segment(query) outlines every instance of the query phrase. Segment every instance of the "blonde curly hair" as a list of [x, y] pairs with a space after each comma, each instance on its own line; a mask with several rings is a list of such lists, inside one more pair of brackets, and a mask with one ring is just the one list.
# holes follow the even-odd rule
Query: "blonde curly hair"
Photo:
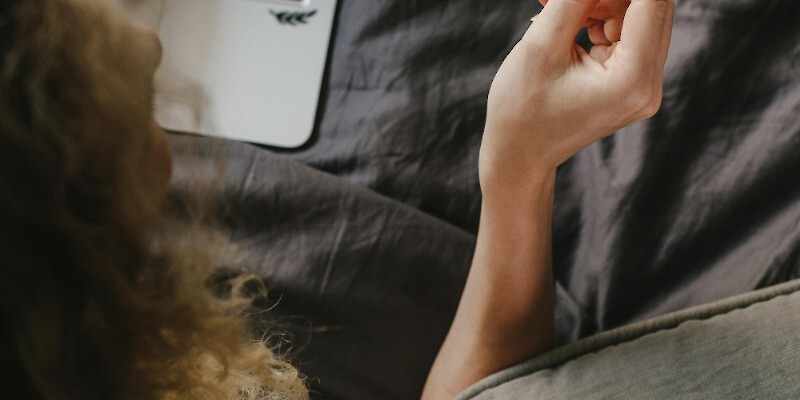
[[152, 153], [157, 145], [151, 133], [153, 93], [151, 78], [141, 72], [149, 67], [134, 53], [141, 43], [130, 23], [110, 2], [98, 0], [5, 0], [0, 5], [0, 246], [0, 354], [5, 372], [0, 375], [0, 398], [86, 399], [307, 399], [307, 390], [299, 373], [260, 341], [254, 340], [242, 315], [250, 305], [249, 297], [236, 295], [246, 280], [239, 278], [232, 280], [233, 296], [219, 298], [211, 294], [208, 283], [217, 259], [207, 241], [220, 239], [200, 227], [178, 232], [162, 217], [163, 197], [153, 183]]

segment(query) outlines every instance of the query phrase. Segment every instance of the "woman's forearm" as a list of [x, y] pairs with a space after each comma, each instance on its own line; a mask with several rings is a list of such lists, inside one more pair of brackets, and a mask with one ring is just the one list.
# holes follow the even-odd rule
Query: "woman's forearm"
[[483, 185], [483, 199], [479, 232], [472, 267], [451, 329], [436, 360], [426, 383], [423, 399], [449, 399], [474, 382], [494, 372], [542, 352], [550, 347], [553, 339], [553, 286], [551, 268], [551, 220], [555, 175], [554, 171], [545, 171], [527, 187], [507, 186], [501, 177]]
[[[633, 122], [651, 117], [660, 108], [663, 71], [669, 47], [675, 0], [622, 0], [625, 11], [624, 26], [618, 36], [602, 37], [597, 32], [601, 22], [590, 19], [600, 1], [550, 0], [502, 64], [492, 83], [487, 102], [486, 130], [482, 139], [479, 172], [484, 197], [475, 256], [456, 316], [427, 380], [423, 395], [424, 400], [448, 399], [479, 379], [547, 349], [553, 340], [553, 287], [551, 267], [551, 218], [556, 167], [586, 146]], [[588, 52], [574, 42], [578, 32], [589, 25], [593, 48]]]

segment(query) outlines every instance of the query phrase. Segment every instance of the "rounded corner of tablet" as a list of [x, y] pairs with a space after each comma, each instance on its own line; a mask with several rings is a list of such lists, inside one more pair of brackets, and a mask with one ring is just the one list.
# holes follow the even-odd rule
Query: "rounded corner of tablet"
[[282, 143], [277, 144], [273, 144], [273, 146], [279, 147], [287, 149], [296, 149], [301, 147], [307, 144], [310, 140], [313, 135], [313, 130], [309, 130], [308, 134], [300, 136], [293, 137], [292, 140], [288, 140]]

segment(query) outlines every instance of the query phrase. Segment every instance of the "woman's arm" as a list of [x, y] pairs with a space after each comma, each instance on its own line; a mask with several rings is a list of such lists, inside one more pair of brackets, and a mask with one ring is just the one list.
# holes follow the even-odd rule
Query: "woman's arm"
[[529, 192], [508, 191], [487, 193], [483, 200], [479, 235], [472, 266], [456, 317], [426, 384], [423, 399], [449, 399], [470, 384], [492, 373], [544, 351], [551, 345], [553, 337], [553, 287], [550, 264], [550, 223], [555, 175], [551, 172], [539, 176]]
[[426, 400], [451, 398], [471, 384], [492, 373], [543, 352], [552, 345], [554, 325], [554, 299], [551, 266], [551, 221], [556, 167], [584, 147], [633, 122], [652, 116], [660, 106], [663, 69], [669, 47], [674, 0], [633, 0], [627, 11], [620, 41], [612, 44], [597, 43], [589, 55], [574, 43], [575, 36], [586, 23], [598, 0], [550, 0], [534, 23], [503, 63], [494, 80], [489, 95], [486, 127], [481, 148], [479, 168], [483, 200], [477, 244], [471, 270], [452, 326], [429, 375], [422, 398]]

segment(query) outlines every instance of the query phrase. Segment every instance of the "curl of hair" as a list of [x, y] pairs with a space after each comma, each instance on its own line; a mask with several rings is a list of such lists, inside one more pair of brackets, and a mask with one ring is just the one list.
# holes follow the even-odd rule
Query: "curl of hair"
[[10, 0], [0, 3], [0, 244], [0, 355], [6, 372], [0, 375], [0, 398], [83, 399], [307, 399], [302, 376], [261, 342], [252, 339], [242, 315], [250, 304], [240, 296], [221, 299], [210, 294], [207, 283], [225, 240], [200, 227], [177, 233], [162, 216], [163, 202], [155, 192], [150, 165], [155, 144], [151, 130], [153, 96], [151, 79], [141, 72], [147, 67], [131, 53], [140, 43], [129, 23], [110, 2], [95, 0]]

